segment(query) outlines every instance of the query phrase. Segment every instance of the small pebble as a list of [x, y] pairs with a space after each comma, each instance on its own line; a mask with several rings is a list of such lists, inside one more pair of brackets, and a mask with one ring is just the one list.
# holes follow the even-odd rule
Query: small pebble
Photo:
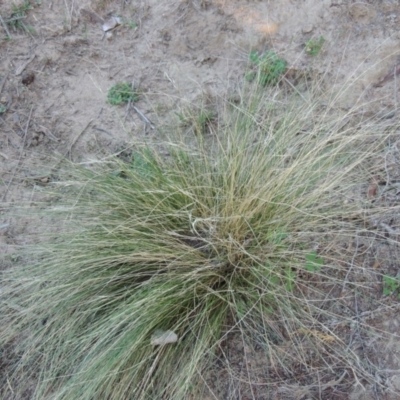
[[178, 338], [178, 337], [174, 332], [169, 330], [165, 331], [163, 331], [157, 330], [152, 336], [151, 340], [151, 344], [154, 345], [162, 345], [169, 344], [177, 342]]
[[305, 34], [310, 33], [312, 32], [314, 28], [313, 25], [309, 24], [310, 25], [306, 25], [302, 30], [303, 33]]

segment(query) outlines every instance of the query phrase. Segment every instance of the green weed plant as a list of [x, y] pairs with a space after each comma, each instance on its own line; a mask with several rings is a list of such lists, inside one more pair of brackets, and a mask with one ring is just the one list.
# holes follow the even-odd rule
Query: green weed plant
[[119, 105], [124, 104], [130, 102], [128, 101], [134, 102], [138, 101], [139, 97], [137, 91], [133, 89], [131, 84], [127, 82], [122, 82], [116, 84], [109, 89], [107, 97], [108, 103], [112, 105]]
[[400, 300], [400, 290], [399, 292], [400, 286], [400, 279], [396, 277], [393, 277], [388, 275], [384, 275], [383, 278], [383, 295], [392, 295], [396, 293], [397, 293], [397, 296]]
[[27, 16], [27, 12], [33, 8], [29, 0], [25, 0], [22, 4], [18, 5], [14, 3], [12, 6], [12, 12], [8, 22], [8, 25], [15, 30], [26, 30], [31, 33], [34, 32], [34, 31], [32, 27], [28, 27], [23, 23], [23, 19]]
[[305, 45], [305, 50], [308, 55], [313, 56], [317, 56], [320, 52], [325, 42], [325, 38], [321, 36], [317, 39], [312, 38], [307, 41]]
[[273, 51], [269, 51], [263, 54], [259, 54], [256, 50], [250, 53], [250, 60], [253, 65], [254, 71], [249, 72], [245, 77], [250, 81], [256, 80], [261, 86], [274, 85], [278, 83], [282, 77], [286, 70], [287, 64], [285, 60], [281, 58]]

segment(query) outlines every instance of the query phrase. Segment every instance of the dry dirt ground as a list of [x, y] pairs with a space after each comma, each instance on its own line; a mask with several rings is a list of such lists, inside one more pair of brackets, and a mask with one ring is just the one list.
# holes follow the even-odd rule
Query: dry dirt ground
[[[229, 95], [236, 83], [245, 76], [250, 50], [273, 50], [288, 61], [290, 74], [306, 73], [317, 76], [324, 75], [333, 87], [341, 87], [355, 81], [354, 89], [339, 106], [345, 109], [359, 99], [367, 103], [381, 99], [379, 112], [397, 118], [399, 60], [400, 50], [400, 3], [396, 0], [281, 0], [277, 1], [225, 0], [36, 0], [27, 1], [31, 6], [16, 30], [12, 25], [13, 6], [23, 4], [19, 1], [0, 0], [0, 14], [4, 22], [0, 27], [0, 185], [0, 252], [6, 254], [33, 240], [32, 235], [40, 226], [31, 226], [29, 219], [21, 220], [10, 214], [10, 205], [19, 202], [32, 202], [51, 178], [55, 165], [54, 156], [64, 155], [74, 161], [87, 161], [117, 152], [128, 152], [130, 144], [137, 137], [158, 135], [157, 128], [186, 108]], [[400, 340], [394, 335], [399, 332], [400, 316], [386, 307], [382, 312], [367, 314], [370, 324], [392, 334], [389, 339], [360, 340], [366, 358], [372, 360], [381, 368], [376, 381], [391, 390], [386, 393], [375, 385], [343, 380], [323, 385], [318, 389], [281, 383], [273, 392], [264, 390], [263, 380], [254, 374], [251, 384], [244, 382], [250, 377], [242, 372], [250, 367], [261, 369], [264, 361], [246, 345], [232, 341], [227, 348], [235, 370], [228, 372], [217, 366], [210, 373], [210, 385], [216, 390], [209, 398], [228, 399], [400, 399], [400, 352]], [[107, 92], [116, 82], [131, 82], [143, 92], [137, 107], [153, 124], [145, 123], [140, 115], [131, 108], [110, 106], [107, 102]], [[304, 45], [309, 38], [326, 38], [321, 52], [315, 58], [305, 53]], [[102, 29], [102, 21], [120, 15], [123, 23], [106, 35]], [[398, 151], [395, 143], [392, 151], [385, 155], [386, 161], [395, 168], [399, 161]], [[390, 265], [376, 266], [396, 274], [400, 263], [394, 257]], [[232, 371], [241, 379], [242, 383], [231, 381]], [[398, 202], [397, 195], [390, 201]]]

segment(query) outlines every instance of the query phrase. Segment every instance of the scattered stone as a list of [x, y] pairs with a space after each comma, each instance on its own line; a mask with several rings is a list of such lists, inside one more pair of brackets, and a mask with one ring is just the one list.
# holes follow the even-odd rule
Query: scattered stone
[[119, 17], [112, 17], [106, 21], [102, 26], [103, 31], [106, 32], [107, 32], [113, 29], [119, 25], [122, 24], [122, 19]]
[[305, 34], [310, 33], [312, 32], [314, 28], [312, 24], [308, 24], [310, 25], [305, 25], [307, 26], [303, 27], [302, 32]]
[[151, 338], [151, 344], [154, 345], [163, 345], [177, 342], [178, 338], [178, 337], [174, 332], [169, 330], [165, 331], [164, 331], [159, 330], [155, 331]]

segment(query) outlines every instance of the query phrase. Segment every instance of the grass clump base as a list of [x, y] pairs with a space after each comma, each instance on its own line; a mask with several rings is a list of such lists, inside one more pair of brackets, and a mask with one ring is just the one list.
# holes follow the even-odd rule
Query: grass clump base
[[[242, 95], [240, 104], [227, 104], [225, 112], [215, 124], [215, 132], [187, 140], [176, 134], [160, 146], [138, 144], [130, 162], [111, 160], [93, 164], [90, 168], [74, 167], [64, 182], [55, 185], [61, 200], [52, 208], [51, 217], [63, 224], [60, 232], [44, 235], [31, 253], [35, 260], [3, 273], [3, 289], [0, 297], [5, 321], [0, 328], [0, 347], [5, 348], [18, 340], [18, 360], [8, 368], [7, 381], [16, 393], [33, 380], [35, 384], [33, 399], [176, 399], [201, 398], [204, 374], [219, 354], [224, 341], [232, 330], [239, 330], [245, 342], [255, 343], [265, 356], [265, 369], [274, 384], [274, 371], [284, 371], [286, 379], [296, 379], [295, 365], [301, 365], [304, 373], [315, 374], [315, 367], [342, 373], [347, 367], [360, 379], [369, 379], [368, 370], [361, 367], [356, 353], [345, 348], [337, 326], [328, 322], [335, 318], [345, 324], [349, 321], [338, 310], [338, 292], [352, 267], [332, 245], [338, 240], [353, 240], [372, 211], [368, 201], [347, 201], [373, 174], [370, 159], [384, 144], [390, 132], [381, 133], [378, 121], [360, 120], [344, 124], [352, 112], [339, 115], [333, 112], [336, 99], [314, 94], [308, 100], [304, 95], [280, 93], [263, 89]], [[177, 335], [179, 341], [163, 346], [152, 346], [152, 337], [158, 331], [169, 331]], [[289, 342], [291, 351], [284, 351]]]

